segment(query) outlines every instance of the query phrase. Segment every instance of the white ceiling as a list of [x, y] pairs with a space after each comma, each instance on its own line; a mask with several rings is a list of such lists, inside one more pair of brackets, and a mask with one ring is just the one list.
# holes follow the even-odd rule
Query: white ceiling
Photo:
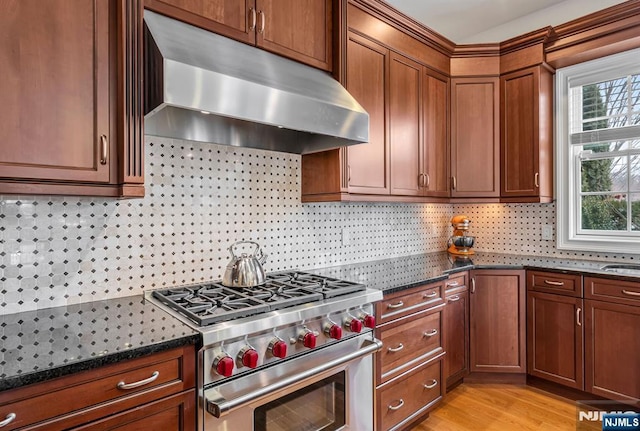
[[454, 42], [458, 44], [485, 43], [501, 42], [522, 34], [548, 26], [554, 26], [622, 2], [618, 0], [385, 0], [391, 5]]

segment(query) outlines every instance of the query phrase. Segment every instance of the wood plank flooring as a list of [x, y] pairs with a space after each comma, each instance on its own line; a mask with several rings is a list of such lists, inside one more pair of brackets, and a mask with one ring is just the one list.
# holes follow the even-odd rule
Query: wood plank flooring
[[576, 431], [576, 406], [574, 402], [531, 387], [503, 384], [463, 384], [449, 392], [440, 406], [430, 413], [429, 418], [414, 428], [413, 431], [547, 431]]

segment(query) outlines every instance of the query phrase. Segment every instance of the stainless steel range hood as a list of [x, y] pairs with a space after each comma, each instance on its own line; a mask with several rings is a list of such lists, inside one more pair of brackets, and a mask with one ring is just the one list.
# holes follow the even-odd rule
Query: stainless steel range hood
[[146, 32], [145, 37], [145, 134], [190, 140], [303, 154], [360, 143], [368, 141], [369, 116], [348, 92], [327, 73], [149, 11], [145, 11]]

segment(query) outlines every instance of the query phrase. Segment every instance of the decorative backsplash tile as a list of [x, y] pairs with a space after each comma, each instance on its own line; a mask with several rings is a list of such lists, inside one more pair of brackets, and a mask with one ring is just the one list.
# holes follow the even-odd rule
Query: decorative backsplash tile
[[452, 213], [449, 205], [361, 203], [300, 204], [300, 156], [257, 150], [148, 137], [146, 144], [146, 173], [147, 193], [144, 199], [121, 200], [98, 198], [11, 196], [0, 196], [0, 314], [138, 294], [147, 289], [220, 279], [230, 258], [227, 248], [236, 240], [252, 240], [260, 243], [267, 254], [266, 271], [275, 271], [295, 268], [306, 269], [442, 250], [449, 234], [448, 223]]
[[554, 242], [540, 239], [542, 223], [554, 224], [555, 206], [539, 204], [455, 204], [330, 203], [300, 204], [300, 156], [288, 154], [151, 137], [146, 138], [146, 198], [133, 200], [47, 196], [0, 196], [0, 314], [4, 314], [138, 294], [149, 289], [220, 279], [229, 260], [228, 246], [239, 239], [259, 242], [268, 256], [266, 270], [309, 269], [445, 250], [451, 230], [449, 220], [453, 214], [466, 213], [472, 220], [471, 233], [477, 237], [476, 248], [485, 251], [599, 259], [636, 259], [640, 256], [558, 252]]

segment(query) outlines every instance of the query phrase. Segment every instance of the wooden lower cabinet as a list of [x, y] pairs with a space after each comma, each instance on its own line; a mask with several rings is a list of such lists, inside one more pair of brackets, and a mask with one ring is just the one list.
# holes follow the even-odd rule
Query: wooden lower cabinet
[[444, 392], [443, 387], [442, 360], [435, 360], [423, 365], [400, 377], [389, 382], [378, 389], [377, 404], [379, 430], [397, 430], [404, 429], [423, 413], [427, 411], [441, 399]]
[[585, 380], [585, 390], [596, 395], [616, 400], [623, 400], [640, 403], [640, 306], [627, 305], [587, 299], [585, 303], [585, 367], [586, 371]]
[[583, 300], [575, 297], [528, 291], [527, 296], [527, 332], [528, 374], [580, 390], [584, 390], [583, 345]]
[[473, 270], [470, 274], [471, 279], [470, 300], [470, 372], [517, 373], [526, 373], [526, 343], [525, 270]]
[[376, 403], [376, 430], [381, 431], [408, 429], [415, 422], [423, 419], [441, 398], [444, 393], [444, 380], [442, 364], [444, 353], [442, 343], [444, 330], [443, 325], [443, 311], [445, 307], [443, 300], [443, 282], [424, 285], [387, 295], [376, 306], [376, 319], [379, 323], [375, 330], [375, 336], [383, 342], [383, 348], [376, 354], [375, 363]]
[[443, 369], [447, 388], [458, 382], [468, 373], [469, 365], [469, 296], [466, 285], [462, 287], [447, 293], [445, 297], [446, 306], [443, 312], [443, 325], [444, 339], [443, 346], [446, 353], [443, 362]]
[[[195, 399], [194, 390], [189, 390], [121, 413], [71, 429], [75, 431], [138, 431], [142, 430], [165, 431], [191, 431], [196, 429], [195, 416]], [[51, 429], [52, 423], [27, 429], [35, 431], [43, 431]]]
[[[85, 430], [134, 430], [151, 429], [155, 431], [195, 430], [195, 347], [190, 345], [164, 351], [39, 383], [0, 392], [0, 417], [4, 418], [12, 412], [16, 418], [2, 430], [58, 431], [74, 429]], [[120, 383], [130, 384], [146, 380], [145, 384], [129, 388], [122, 388]]]

